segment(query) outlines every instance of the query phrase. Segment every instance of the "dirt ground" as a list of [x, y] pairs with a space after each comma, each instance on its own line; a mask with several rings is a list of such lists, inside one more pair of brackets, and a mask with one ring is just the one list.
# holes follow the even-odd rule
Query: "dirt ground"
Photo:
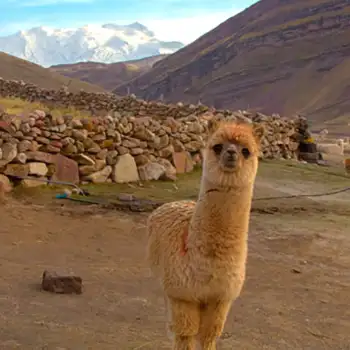
[[[11, 197], [0, 209], [1, 244], [0, 253], [0, 349], [97, 350], [170, 349], [170, 344], [166, 338], [162, 295], [145, 262], [145, 226], [146, 213], [133, 214], [51, 199], [57, 190], [36, 191]], [[234, 349], [245, 350], [272, 349], [343, 350], [350, 349], [350, 192], [343, 192], [334, 196], [271, 200], [256, 200], [264, 197], [323, 192], [348, 186], [350, 178], [337, 170], [285, 163], [262, 163], [259, 171], [251, 220], [247, 277], [243, 292], [232, 308], [218, 349]], [[168, 183], [151, 184], [143, 187], [94, 186], [90, 191], [113, 194], [121, 190], [142, 195], [175, 200], [179, 198], [195, 196], [198, 188], [198, 174], [182, 177], [175, 185]], [[85, 292], [81, 295], [59, 295], [41, 291], [39, 287], [43, 269], [69, 269], [83, 277]]]

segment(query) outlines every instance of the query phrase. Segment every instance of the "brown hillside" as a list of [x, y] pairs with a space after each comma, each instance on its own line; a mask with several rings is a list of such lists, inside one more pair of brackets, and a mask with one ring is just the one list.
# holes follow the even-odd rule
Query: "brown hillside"
[[196, 103], [200, 99], [203, 103], [222, 108], [243, 109], [254, 108], [266, 113], [278, 112], [289, 115], [299, 112], [309, 116], [315, 127], [332, 122], [334, 127], [343, 130], [349, 121], [350, 101], [349, 95], [350, 89], [350, 2], [346, 0], [262, 0], [239, 14], [229, 19], [190, 45], [159, 62], [148, 72], [126, 84], [119, 87], [114, 91], [124, 94], [128, 86], [137, 96], [148, 99], [158, 99], [162, 94], [167, 101], [182, 101]]
[[52, 71], [68, 77], [74, 78], [100, 86], [108, 90], [114, 89], [119, 85], [128, 82], [144, 73], [153, 67], [151, 66], [168, 55], [158, 55], [142, 59], [125, 62], [120, 62], [109, 64], [94, 62], [84, 62], [73, 64], [56, 65], [49, 68]]
[[103, 88], [84, 82], [66, 77], [51, 71], [38, 65], [2, 52], [0, 52], [0, 77], [6, 80], [22, 80], [26, 82], [34, 84], [46, 89], [59, 89], [65, 84], [69, 86], [69, 91], [76, 92], [82, 89], [89, 92], [105, 92]]

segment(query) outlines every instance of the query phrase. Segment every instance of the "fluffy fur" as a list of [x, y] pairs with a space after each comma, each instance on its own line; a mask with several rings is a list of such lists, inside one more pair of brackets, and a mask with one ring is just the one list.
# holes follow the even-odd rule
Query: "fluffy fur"
[[344, 163], [346, 171], [349, 173], [350, 173], [350, 158], [346, 158], [348, 159], [345, 159]]
[[148, 259], [153, 273], [159, 279], [164, 291], [169, 329], [173, 336], [174, 350], [193, 350], [198, 342], [202, 350], [216, 350], [216, 340], [221, 334], [232, 303], [240, 294], [245, 278], [247, 251], [247, 237], [253, 188], [258, 166], [259, 144], [263, 129], [247, 124], [230, 121], [211, 121], [209, 127], [209, 138], [203, 154], [203, 170], [198, 201], [181, 201], [168, 203], [158, 208], [149, 216], [147, 224], [148, 240]]
[[5, 185], [0, 181], [0, 204], [5, 204], [6, 202], [6, 197], [5, 193], [6, 193], [5, 189]]

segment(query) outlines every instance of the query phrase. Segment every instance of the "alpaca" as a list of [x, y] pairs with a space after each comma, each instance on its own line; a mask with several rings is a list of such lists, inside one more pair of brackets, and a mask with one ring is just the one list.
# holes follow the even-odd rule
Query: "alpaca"
[[240, 294], [245, 278], [247, 251], [247, 240], [252, 194], [258, 166], [259, 145], [263, 130], [260, 126], [241, 122], [211, 119], [208, 124], [209, 137], [203, 153], [203, 168], [198, 202], [184, 200], [164, 204], [151, 213], [147, 221], [148, 244], [147, 249], [147, 258], [153, 273], [160, 281], [163, 289], [168, 320], [168, 327], [174, 343], [173, 350], [192, 350], [198, 345], [204, 350], [215, 350], [217, 338], [221, 335], [232, 303]]
[[345, 168], [346, 172], [350, 174], [350, 158], [346, 158], [344, 161]]
[[4, 204], [6, 201], [5, 191], [5, 187], [3, 183], [0, 180], [0, 204]]

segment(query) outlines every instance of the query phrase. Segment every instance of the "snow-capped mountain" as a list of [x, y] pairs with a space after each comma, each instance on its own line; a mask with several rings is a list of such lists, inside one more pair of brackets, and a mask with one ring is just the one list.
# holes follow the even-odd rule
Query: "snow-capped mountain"
[[167, 42], [159, 40], [155, 37], [154, 33], [142, 24], [137, 22], [127, 25], [108, 24], [100, 25], [89, 25], [79, 28], [68, 28], [56, 29], [45, 27], [38, 27], [25, 31], [21, 31], [11, 35], [0, 37], [0, 51], [16, 56], [40, 65], [46, 67], [53, 65], [90, 61], [110, 63], [144, 58], [160, 54], [170, 54], [185, 46], [180, 42]]

